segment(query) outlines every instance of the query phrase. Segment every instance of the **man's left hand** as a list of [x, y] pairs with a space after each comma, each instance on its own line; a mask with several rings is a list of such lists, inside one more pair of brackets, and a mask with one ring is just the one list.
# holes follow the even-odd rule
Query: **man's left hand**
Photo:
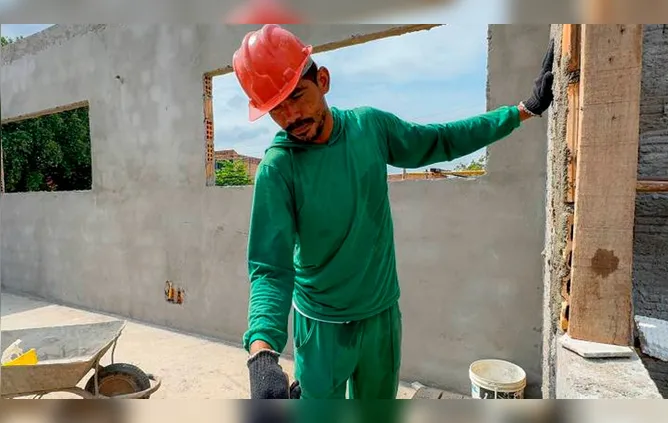
[[523, 107], [531, 114], [542, 117], [542, 113], [548, 109], [553, 100], [553, 92], [552, 88], [553, 80], [553, 75], [552, 71], [554, 56], [554, 39], [551, 38], [548, 49], [543, 59], [541, 70], [539, 75], [534, 81], [534, 86], [532, 94], [530, 98], [521, 103]]

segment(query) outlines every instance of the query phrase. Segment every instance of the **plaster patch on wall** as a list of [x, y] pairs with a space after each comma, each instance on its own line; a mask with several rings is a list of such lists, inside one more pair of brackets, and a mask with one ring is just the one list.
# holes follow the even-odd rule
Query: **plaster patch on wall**
[[[562, 333], [559, 327], [559, 318], [561, 311], [561, 294], [562, 282], [568, 273], [563, 256], [567, 243], [569, 227], [569, 216], [573, 208], [564, 201], [568, 184], [568, 155], [566, 139], [566, 123], [568, 108], [567, 87], [569, 76], [566, 69], [567, 61], [559, 54], [555, 54], [553, 92], [554, 90], [554, 100], [548, 115], [548, 136], [546, 218], [546, 238], [544, 254], [544, 310], [543, 341], [543, 398], [554, 398], [556, 394], [556, 361], [557, 335]], [[561, 52], [563, 24], [552, 24], [551, 36], [555, 39], [555, 52]]]

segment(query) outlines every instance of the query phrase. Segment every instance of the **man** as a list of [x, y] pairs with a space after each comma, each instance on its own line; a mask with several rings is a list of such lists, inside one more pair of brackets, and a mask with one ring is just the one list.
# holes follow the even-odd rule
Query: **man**
[[368, 107], [344, 110], [328, 106], [325, 97], [330, 87], [330, 73], [311, 59], [312, 49], [286, 30], [272, 23], [246, 35], [233, 58], [233, 67], [241, 87], [248, 96], [251, 122], [268, 113], [281, 128], [257, 169], [249, 233], [248, 262], [250, 279], [249, 326], [242, 343], [250, 355], [248, 362], [251, 398], [289, 398], [289, 380], [277, 361], [286, 344], [288, 316], [293, 306], [295, 376], [303, 398], [329, 399], [344, 398], [347, 384], [354, 399], [391, 399], [397, 396], [401, 358], [402, 318], [398, 302], [400, 294], [396, 268], [392, 220], [388, 195], [387, 164], [402, 168], [416, 168], [465, 156], [507, 136], [528, 118], [541, 115], [552, 103], [552, 82], [553, 42], [549, 47], [530, 98], [516, 106], [507, 106], [457, 122], [425, 125], [409, 123], [388, 112]]

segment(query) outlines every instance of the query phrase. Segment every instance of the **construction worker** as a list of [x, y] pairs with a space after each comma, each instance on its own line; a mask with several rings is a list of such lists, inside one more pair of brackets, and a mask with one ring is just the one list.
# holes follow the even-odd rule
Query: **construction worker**
[[329, 106], [325, 98], [330, 88], [330, 73], [311, 58], [313, 49], [289, 31], [273, 23], [247, 34], [233, 57], [233, 70], [249, 101], [249, 117], [252, 122], [267, 114], [281, 127], [256, 170], [247, 255], [250, 281], [248, 325], [242, 343], [250, 355], [248, 362], [251, 398], [291, 398], [290, 380], [278, 362], [288, 340], [288, 315], [294, 307], [293, 325], [295, 376], [298, 385], [291, 386], [305, 399], [344, 399], [347, 385], [350, 399], [393, 399], [397, 396], [401, 359], [402, 317], [398, 301], [400, 296], [387, 177], [387, 164], [401, 168], [416, 168], [465, 156], [509, 135], [527, 119], [545, 113], [552, 101], [552, 79], [553, 45], [551, 41], [529, 99], [516, 105], [506, 106], [463, 120], [425, 125], [407, 122], [391, 113], [368, 106], [347, 110]]

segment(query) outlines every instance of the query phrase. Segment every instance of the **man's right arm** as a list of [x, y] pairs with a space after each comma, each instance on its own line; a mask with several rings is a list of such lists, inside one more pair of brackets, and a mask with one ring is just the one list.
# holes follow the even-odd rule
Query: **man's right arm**
[[287, 344], [287, 330], [288, 318], [291, 306], [295, 275], [293, 260], [296, 230], [292, 193], [290, 185], [283, 174], [271, 164], [262, 163], [257, 169], [251, 214], [248, 247], [248, 267], [250, 283], [248, 322], [248, 329], [244, 335], [243, 342], [244, 348], [252, 355], [261, 350], [268, 349], [281, 353]]

